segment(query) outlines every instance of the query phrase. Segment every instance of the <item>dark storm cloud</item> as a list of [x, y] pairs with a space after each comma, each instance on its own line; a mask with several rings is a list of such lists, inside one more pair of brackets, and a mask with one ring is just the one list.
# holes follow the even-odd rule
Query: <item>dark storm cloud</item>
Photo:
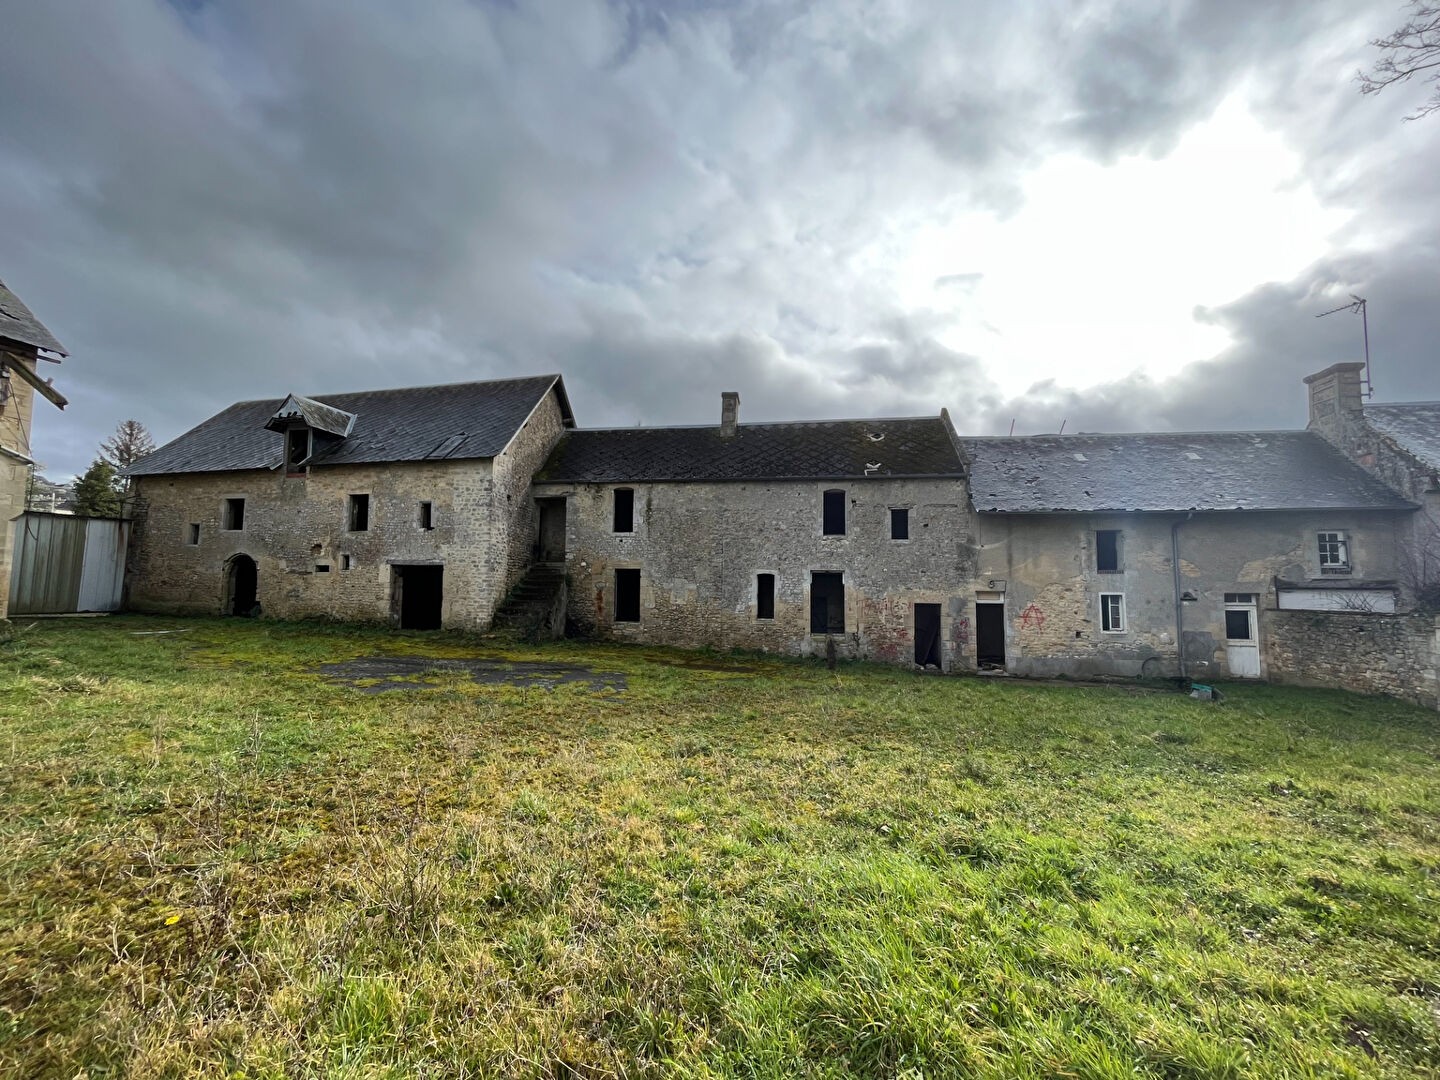
[[[381, 3], [150, 4], [10, 4], [0, 48], [0, 273], [74, 353], [58, 376], [75, 405], [37, 420], [36, 451], [56, 475], [80, 470], [117, 420], [136, 415], [165, 439], [236, 399], [563, 370], [583, 424], [712, 422], [720, 389], [740, 389], [747, 419], [952, 411], [976, 431], [1016, 427], [1265, 426], [1299, 422], [1298, 375], [1353, 353], [1350, 326], [1309, 318], [1352, 289], [1371, 296], [1381, 392], [1438, 396], [1426, 370], [1436, 325], [1424, 285], [1435, 280], [1434, 136], [1357, 97], [1346, 80], [1380, 26], [1353, 20], [1342, 3], [1094, 5], [1058, 12], [944, 3], [471, 3], [443, 0], [403, 11]], [[943, 346], [945, 316], [900, 305], [887, 265], [873, 262], [893, 221], [922, 220], [940, 204], [1009, 213], [1020, 206], [1023, 172], [1061, 148], [1108, 160], [1128, 152], [1160, 153], [1242, 83], [1313, 168], [1321, 197], [1353, 210], [1349, 253], [1202, 315], [1232, 332], [1232, 349], [1167, 381], [1128, 376], [1080, 393], [1057, 382], [1004, 401], [987, 375], [986, 358]], [[987, 268], [964, 264], [944, 279], [961, 305]]]

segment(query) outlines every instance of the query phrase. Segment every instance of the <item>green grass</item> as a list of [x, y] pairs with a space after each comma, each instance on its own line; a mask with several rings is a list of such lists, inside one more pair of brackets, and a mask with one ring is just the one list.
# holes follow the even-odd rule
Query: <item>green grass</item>
[[[1228, 686], [1223, 704], [1127, 689], [930, 678], [864, 665], [842, 667], [567, 643], [544, 647], [326, 626], [120, 618], [44, 623], [0, 648], [0, 1074], [29, 1077], [945, 1077], [1393, 1077], [1440, 1074], [1440, 733], [1436, 715], [1391, 701], [1261, 686]], [[314, 665], [382, 652], [577, 662], [628, 676], [625, 692], [479, 686], [441, 670], [415, 690], [370, 694], [313, 675]]]

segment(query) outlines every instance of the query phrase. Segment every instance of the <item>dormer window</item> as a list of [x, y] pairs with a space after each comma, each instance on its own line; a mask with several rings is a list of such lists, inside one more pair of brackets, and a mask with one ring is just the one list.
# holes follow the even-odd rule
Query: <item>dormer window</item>
[[288, 475], [304, 476], [308, 470], [308, 460], [311, 454], [312, 436], [311, 429], [304, 427], [292, 427], [286, 433], [286, 470]]

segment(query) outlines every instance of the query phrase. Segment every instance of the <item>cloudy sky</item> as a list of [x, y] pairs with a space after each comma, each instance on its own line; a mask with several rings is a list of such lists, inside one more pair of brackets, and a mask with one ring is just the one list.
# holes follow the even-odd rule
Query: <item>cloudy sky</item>
[[73, 354], [55, 374], [72, 407], [37, 410], [34, 451], [54, 479], [82, 470], [118, 420], [137, 417], [163, 442], [235, 400], [562, 371], [584, 426], [716, 422], [720, 390], [740, 390], [743, 420], [934, 413], [947, 406], [963, 432], [1238, 428], [1303, 425], [1302, 375], [1361, 353], [1358, 317], [1313, 318], [1357, 293], [1369, 299], [1376, 400], [1440, 399], [1440, 118], [1401, 122], [1427, 93], [1419, 84], [1361, 98], [1352, 77], [1373, 58], [1365, 43], [1403, 21], [1398, 4], [1307, 0], [994, 4], [948, 0], [499, 0], [202, 2], [0, 0], [0, 274]]

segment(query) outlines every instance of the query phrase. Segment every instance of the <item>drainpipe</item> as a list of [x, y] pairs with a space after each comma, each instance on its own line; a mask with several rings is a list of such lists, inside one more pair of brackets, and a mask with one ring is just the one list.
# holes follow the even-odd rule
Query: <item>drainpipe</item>
[[1193, 515], [1193, 510], [1183, 518], [1178, 519], [1172, 524], [1171, 535], [1172, 559], [1172, 574], [1174, 594], [1176, 638], [1179, 675], [1181, 679], [1187, 678], [1186, 665], [1183, 644], [1183, 613], [1182, 584], [1179, 551], [1179, 530]]

